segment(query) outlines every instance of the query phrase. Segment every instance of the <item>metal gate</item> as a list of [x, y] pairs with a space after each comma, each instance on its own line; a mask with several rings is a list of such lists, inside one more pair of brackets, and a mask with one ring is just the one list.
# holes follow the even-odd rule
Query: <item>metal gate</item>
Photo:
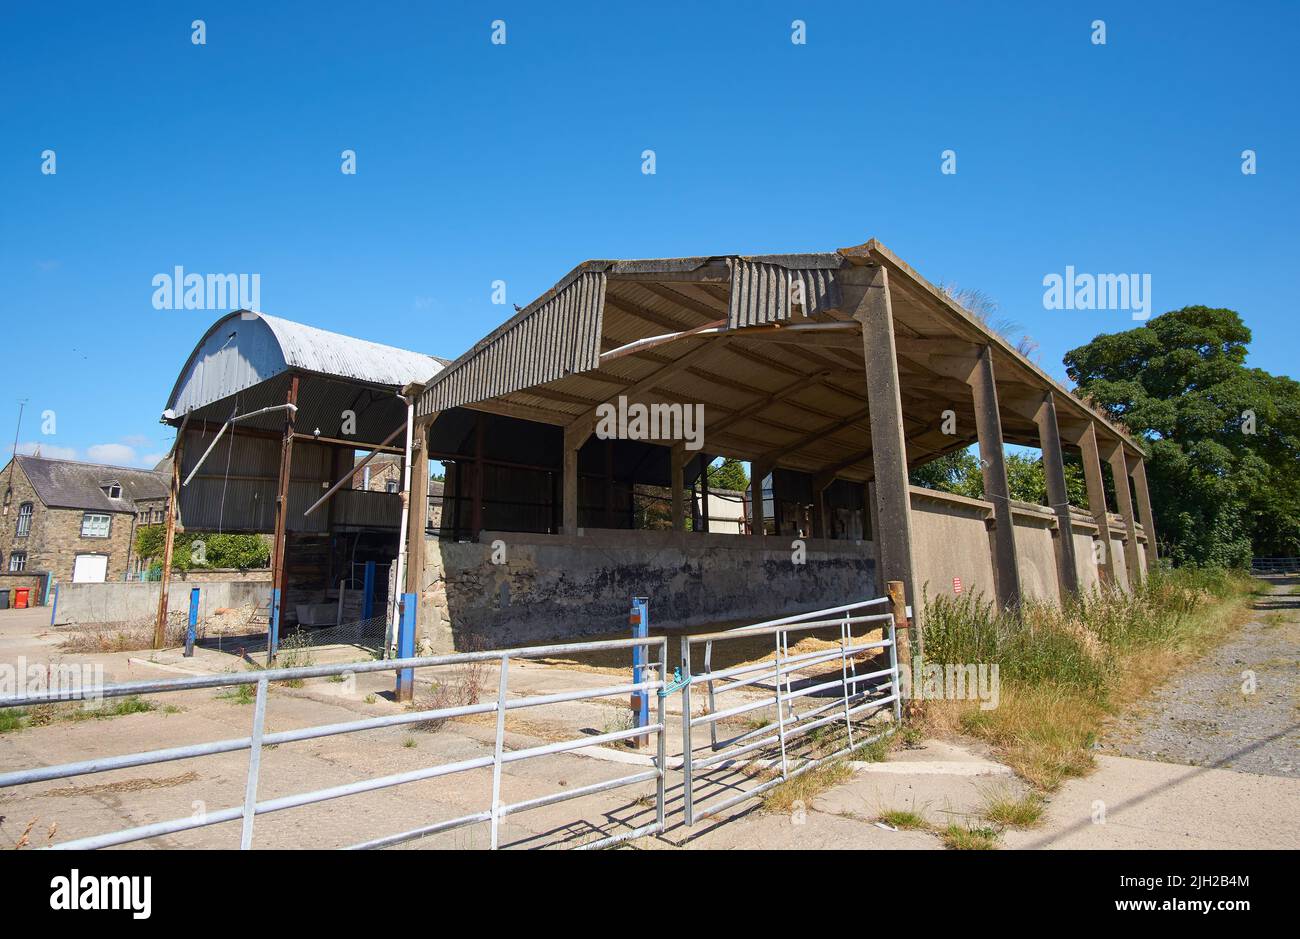
[[[491, 802], [480, 811], [375, 838], [350, 846], [357, 849], [385, 847], [480, 823], [490, 828], [490, 847], [499, 848], [499, 822], [504, 817], [600, 792], [654, 782], [655, 821], [577, 846], [582, 849], [600, 848], [663, 831], [665, 779], [664, 697], [667, 639], [661, 636], [552, 645], [334, 665], [299, 667], [55, 691], [0, 699], [0, 707], [23, 707], [60, 702], [256, 685], [256, 696], [250, 736], [100, 758], [0, 774], [0, 789], [115, 770], [248, 750], [244, 803], [215, 811], [113, 831], [52, 845], [56, 849], [99, 849], [228, 822], [242, 821], [240, 848], [252, 848], [256, 816], [482, 768], [491, 770]], [[325, 737], [480, 714], [496, 714], [495, 746], [492, 754], [270, 799], [257, 797], [262, 748]], [[409, 687], [414, 669], [492, 661], [501, 667], [496, 699], [482, 703], [427, 709], [266, 734], [269, 684], [314, 678], [392, 671]], [[517, 802], [504, 802], [502, 771], [503, 765], [652, 734], [658, 742], [651, 768], [589, 785], [565, 788]], [[505, 712], [553, 704], [635, 694], [654, 694], [659, 703], [654, 724], [519, 749], [505, 747]], [[646, 665], [653, 680], [508, 698], [509, 662], [603, 651], [635, 650], [657, 651], [659, 660]]]
[[[670, 683], [667, 676], [668, 637], [664, 635], [326, 665], [315, 665], [44, 692], [0, 699], [0, 708], [211, 689], [256, 688], [250, 736], [0, 773], [0, 789], [233, 752], [248, 751], [243, 802], [219, 810], [107, 832], [51, 845], [63, 849], [105, 848], [229, 822], [241, 822], [240, 848], [252, 848], [257, 816], [476, 770], [491, 771], [491, 797], [481, 810], [370, 838], [351, 848], [387, 847], [470, 826], [487, 825], [491, 849], [500, 847], [500, 820], [515, 814], [626, 787], [654, 788], [636, 799], [655, 813], [649, 824], [621, 823], [625, 829], [579, 845], [582, 849], [600, 848], [665, 831], [668, 698], [682, 693], [681, 764], [685, 825], [759, 796], [783, 782], [884, 738], [899, 727], [900, 693], [893, 615], [870, 611], [889, 602], [880, 598], [712, 633], [681, 636], [681, 670]], [[495, 715], [495, 735], [492, 753], [273, 798], [258, 797], [261, 756], [265, 747], [475, 715]], [[406, 710], [400, 713], [268, 733], [266, 727], [270, 684], [379, 672], [394, 672], [398, 688], [411, 689], [416, 669], [494, 662], [500, 670], [496, 698], [484, 702]], [[655, 747], [636, 772], [577, 787], [556, 778], [553, 790], [514, 802], [506, 801], [501, 768], [508, 764], [654, 735]], [[506, 746], [506, 712], [570, 702], [654, 694], [656, 710], [627, 728], [520, 748]], [[613, 652], [644, 663], [630, 682], [509, 697], [510, 662], [567, 658], [595, 652]], [[872, 721], [892, 706], [892, 722]], [[702, 646], [702, 672], [692, 669]], [[878, 628], [883, 638], [872, 640], [863, 635]]]
[[[886, 606], [889, 598], [878, 598], [719, 632], [681, 637], [682, 734], [684, 815], [686, 825], [759, 796], [786, 781], [884, 738], [897, 728], [901, 717], [894, 619], [891, 613], [869, 613], [868, 608]], [[752, 652], [738, 653], [744, 664], [715, 668], [715, 657], [730, 646], [769, 641], [773, 650], [770, 660], [754, 662]], [[839, 632], [836, 640], [791, 656], [790, 637], [815, 639], [815, 633]], [[892, 722], [882, 728], [868, 725], [868, 720], [892, 705]], [[703, 645], [703, 672], [693, 673], [693, 655]], [[870, 642], [854, 634], [880, 629], [884, 638]], [[754, 769], [762, 770], [768, 778], [751, 785]], [[708, 743], [696, 744], [697, 733], [708, 727]], [[867, 661], [881, 655], [887, 657], [887, 667]]]

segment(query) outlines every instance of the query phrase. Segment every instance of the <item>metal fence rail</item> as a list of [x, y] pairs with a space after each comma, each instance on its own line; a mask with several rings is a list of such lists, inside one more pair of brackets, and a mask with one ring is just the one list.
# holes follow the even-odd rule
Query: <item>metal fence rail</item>
[[[755, 797], [820, 765], [873, 743], [896, 730], [901, 717], [899, 680], [893, 615], [856, 612], [889, 603], [887, 597], [801, 614], [716, 633], [681, 637], [683, 700], [683, 788], [686, 825]], [[762, 636], [772, 636], [774, 647], [773, 660], [715, 669], [712, 664], [715, 645]], [[741, 757], [752, 763], [766, 754], [780, 771], [769, 780], [747, 788], [700, 775], [719, 767], [729, 767]], [[829, 753], [815, 753], [794, 757], [799, 762], [792, 767], [791, 748], [811, 731], [833, 726], [844, 730], [844, 745]], [[836, 648], [789, 655], [789, 633], [809, 633], [839, 628], [839, 640]], [[773, 710], [776, 717], [720, 740], [720, 725], [729, 719]], [[720, 696], [769, 683], [772, 693], [720, 708]], [[888, 649], [889, 667], [858, 674], [859, 658], [880, 649]], [[835, 662], [840, 666], [829, 681], [824, 672], [794, 687], [793, 672]], [[893, 723], [874, 734], [862, 725], [866, 719], [892, 703]], [[871, 642], [854, 638], [855, 627], [882, 628], [886, 638]], [[723, 799], [697, 793], [697, 781], [733, 792]], [[703, 685], [707, 696], [703, 713], [695, 715], [691, 688]], [[692, 650], [704, 645], [704, 672], [692, 673]], [[707, 751], [693, 743], [696, 728], [709, 728]]]
[[1254, 557], [1251, 563], [1252, 572], [1261, 573], [1300, 573], [1300, 557]]
[[[245, 750], [249, 752], [244, 804], [202, 814], [133, 827], [52, 845], [55, 849], [98, 849], [242, 819], [240, 848], [252, 848], [256, 816], [487, 767], [492, 771], [491, 805], [481, 811], [355, 844], [353, 848], [384, 847], [475, 824], [489, 825], [491, 849], [499, 848], [499, 820], [510, 815], [609, 790], [655, 781], [655, 822], [578, 846], [583, 849], [600, 848], [664, 830], [665, 755], [665, 698], [660, 694], [655, 724], [515, 750], [504, 747], [506, 712], [552, 704], [657, 691], [666, 688], [667, 639], [661, 636], [561, 644], [345, 664], [271, 669], [262, 671], [121, 684], [3, 698], [0, 707], [18, 707], [101, 698], [256, 685], [256, 698], [250, 736], [0, 773], [0, 789], [127, 768]], [[497, 717], [493, 755], [446, 763], [272, 799], [258, 800], [261, 752], [263, 747], [416, 723], [494, 712]], [[454, 707], [435, 708], [266, 734], [265, 730], [268, 690], [270, 683], [351, 674], [408, 670], [476, 662], [497, 662], [500, 668], [499, 690], [494, 701]], [[514, 803], [502, 802], [502, 766], [512, 763], [655, 733], [658, 747], [651, 769]], [[508, 699], [509, 663], [514, 660], [637, 648], [658, 650], [658, 663], [648, 663], [659, 675], [654, 680]]]

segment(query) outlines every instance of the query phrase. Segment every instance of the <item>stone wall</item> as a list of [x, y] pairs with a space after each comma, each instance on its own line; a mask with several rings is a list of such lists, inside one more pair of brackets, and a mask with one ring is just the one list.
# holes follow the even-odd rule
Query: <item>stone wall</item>
[[831, 606], [880, 595], [875, 579], [874, 549], [870, 542], [806, 540], [806, 564], [793, 564], [790, 538], [675, 532], [590, 530], [582, 537], [485, 532], [474, 543], [428, 538], [419, 620], [421, 637], [438, 652], [478, 642], [497, 647], [625, 633], [631, 597], [649, 596], [652, 628], [673, 629], [709, 623], [739, 624], [744, 621]]

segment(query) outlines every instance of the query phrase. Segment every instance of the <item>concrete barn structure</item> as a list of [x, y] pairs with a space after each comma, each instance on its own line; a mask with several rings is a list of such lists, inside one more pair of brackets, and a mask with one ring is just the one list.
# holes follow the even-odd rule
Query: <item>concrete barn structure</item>
[[[822, 254], [586, 261], [435, 376], [418, 395], [412, 480], [425, 480], [430, 459], [449, 467], [439, 531], [412, 513], [406, 591], [420, 595], [420, 633], [437, 650], [486, 639], [491, 646], [619, 630], [632, 595], [649, 595], [655, 625], [672, 628], [815, 608], [882, 594], [886, 580], [904, 581], [909, 603], [953, 589], [953, 579], [1010, 607], [1026, 596], [1051, 600], [1104, 583], [1127, 587], [1155, 561], [1155, 542], [1141, 445], [1058, 383], [877, 241]], [[750, 461], [758, 517], [744, 536], [710, 532], [706, 467], [718, 455]], [[597, 432], [602, 406], [638, 404], [681, 418], [703, 405], [703, 448], [665, 439], [603, 439]], [[979, 445], [987, 500], [970, 500], [908, 485], [910, 470], [975, 442]], [[1050, 507], [1010, 500], [1003, 443], [1042, 447]], [[671, 494], [669, 530], [647, 530], [637, 497], [640, 487], [666, 487]], [[1087, 484], [1088, 507], [1068, 505], [1063, 450], [1079, 451]], [[1103, 466], [1114, 476], [1115, 513], [1106, 504]], [[412, 491], [412, 506], [425, 505], [424, 492]]]
[[[201, 340], [177, 380], [163, 419], [179, 429], [173, 486], [186, 528], [273, 532], [273, 628], [300, 604], [325, 603], [359, 558], [395, 564], [403, 592], [417, 595], [420, 644], [437, 652], [481, 642], [490, 647], [623, 631], [631, 596], [649, 596], [655, 628], [679, 628], [812, 609], [882, 595], [886, 581], [901, 581], [918, 612], [923, 594], [976, 590], [1008, 607], [1027, 597], [1051, 601], [1105, 584], [1126, 589], [1156, 560], [1142, 445], [1064, 388], [878, 242], [824, 253], [585, 262], [452, 363], [246, 311], [223, 316]], [[974, 501], [908, 485], [912, 469], [978, 443], [987, 499]], [[1050, 505], [1019, 503], [1009, 497], [1003, 443], [1042, 447]], [[359, 485], [356, 451], [404, 457], [402, 492], [370, 491]], [[751, 463], [751, 494], [710, 494], [706, 467], [721, 455]], [[1069, 506], [1063, 468], [1067, 447], [1082, 460], [1089, 505]], [[630, 423], [611, 434], [607, 410], [630, 416], [639, 405], [668, 425]], [[440, 494], [428, 491], [435, 462], [446, 471]], [[1108, 472], [1117, 503], [1106, 505]]]

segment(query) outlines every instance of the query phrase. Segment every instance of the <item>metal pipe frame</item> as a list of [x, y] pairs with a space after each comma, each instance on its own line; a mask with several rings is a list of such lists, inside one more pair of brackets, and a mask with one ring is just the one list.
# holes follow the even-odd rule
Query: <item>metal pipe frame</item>
[[[681, 666], [683, 677], [683, 800], [686, 825], [753, 798], [817, 766], [859, 750], [897, 731], [902, 716], [896, 630], [892, 614], [852, 615], [854, 611], [890, 602], [887, 597], [767, 621], [722, 632], [681, 636]], [[756, 752], [779, 747], [779, 773], [775, 778], [727, 798], [697, 807], [694, 781], [699, 770], [733, 763]], [[712, 665], [714, 643], [772, 634], [775, 647], [773, 660], [713, 670]], [[845, 729], [849, 745], [820, 758], [807, 757], [796, 767], [790, 765], [789, 743], [817, 728], [840, 723]], [[837, 648], [789, 655], [789, 633], [837, 626], [841, 634]], [[775, 720], [719, 741], [717, 727], [725, 719], [776, 707]], [[773, 696], [722, 709], [717, 708], [718, 695], [773, 680]], [[840, 661], [835, 680], [820, 680], [833, 673], [820, 676], [795, 691], [790, 678], [795, 669], [836, 661]], [[854, 732], [854, 716], [862, 719], [892, 705], [892, 725], [868, 737]], [[889, 649], [889, 667], [859, 674], [854, 657], [873, 649]], [[691, 685], [702, 682], [708, 687], [708, 708], [703, 714], [694, 715], [690, 701]], [[881, 623], [885, 637], [877, 641], [853, 641], [854, 625]], [[795, 710], [795, 702], [832, 689], [840, 689], [833, 699], [808, 709]], [[709, 754], [697, 755], [692, 739], [695, 728], [709, 727]], [[692, 649], [702, 643], [705, 647], [705, 672], [692, 675]]]
[[[549, 743], [516, 751], [503, 747], [506, 711], [574, 701], [666, 690], [667, 637], [661, 636], [560, 644], [327, 666], [270, 669], [259, 672], [122, 684], [0, 699], [1, 707], [257, 684], [251, 736], [89, 760], [0, 774], [0, 788], [244, 750], [249, 751], [244, 803], [202, 815], [158, 822], [56, 844], [51, 848], [81, 850], [104, 848], [228, 822], [241, 821], [240, 849], [251, 849], [256, 816], [476, 769], [491, 768], [493, 775], [492, 805], [486, 810], [352, 845], [353, 849], [385, 847], [477, 823], [489, 823], [492, 849], [499, 848], [499, 819], [518, 813], [588, 795], [652, 781], [656, 784], [656, 822], [578, 846], [584, 849], [605, 847], [664, 830], [666, 778], [666, 701], [660, 694], [656, 724]], [[494, 712], [498, 716], [494, 755], [442, 764], [262, 801], [257, 798], [262, 750], [268, 746], [412, 723]], [[418, 711], [272, 733], [265, 732], [268, 691], [270, 683], [345, 674], [396, 671], [486, 661], [498, 661], [501, 678], [495, 702]], [[658, 745], [653, 769], [509, 804], [501, 801], [502, 767], [507, 764], [649, 735], [656, 734]], [[509, 660], [652, 647], [659, 652], [656, 679], [589, 689], [574, 689], [507, 700]]]

